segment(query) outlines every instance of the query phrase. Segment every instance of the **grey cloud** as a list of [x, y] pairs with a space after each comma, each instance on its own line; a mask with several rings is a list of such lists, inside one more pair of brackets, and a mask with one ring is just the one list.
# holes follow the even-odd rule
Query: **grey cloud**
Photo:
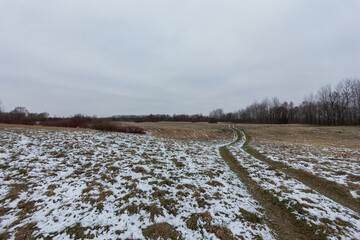
[[277, 96], [281, 99], [300, 102], [305, 94], [329, 83], [335, 83], [345, 77], [359, 77], [360, 53], [360, 1], [309, 1], [262, 0], [250, 1], [164, 1], [111, 1], [101, 2], [92, 0], [72, 1], [0, 1], [0, 98], [7, 111], [19, 105], [28, 107], [31, 111], [48, 111], [52, 114], [67, 115], [79, 113], [103, 115], [153, 113], [207, 113], [213, 108], [222, 107], [227, 111], [236, 110], [252, 102], [267, 97]]

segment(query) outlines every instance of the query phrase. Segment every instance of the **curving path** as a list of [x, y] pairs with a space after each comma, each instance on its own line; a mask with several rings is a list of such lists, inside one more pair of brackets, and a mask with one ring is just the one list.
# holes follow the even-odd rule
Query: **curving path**
[[[323, 183], [321, 181], [311, 184], [307, 182], [309, 178], [303, 177], [303, 174], [297, 173], [295, 169], [290, 169], [289, 167], [276, 164], [262, 156], [260, 153], [256, 152], [248, 146], [248, 139], [244, 133], [233, 127], [231, 127], [236, 137], [234, 141], [224, 146], [219, 147], [219, 151], [221, 156], [229, 166], [246, 185], [249, 191], [258, 202], [264, 207], [267, 218], [266, 222], [269, 227], [272, 228], [279, 239], [325, 239], [334, 237], [359, 236], [359, 228], [355, 226], [360, 223], [358, 217], [360, 216], [356, 212], [358, 205], [344, 204], [344, 201], [335, 201], [339, 199], [326, 189], [318, 190]], [[254, 180], [254, 170], [250, 168], [248, 169], [241, 165], [241, 161], [238, 161], [229, 149], [234, 150], [235, 145], [238, 152], [242, 153], [238, 157], [247, 155], [254, 161], [263, 162], [262, 165], [285, 176], [293, 182], [298, 182], [298, 186], [302, 186], [312, 191], [315, 190], [314, 195], [319, 199], [319, 202], [329, 204], [329, 206], [335, 206], [342, 210], [345, 215], [349, 216], [349, 226], [352, 225], [347, 232], [339, 230], [332, 230], [331, 227], [338, 228], [343, 226], [337, 223], [309, 224], [309, 220], [304, 217], [307, 213], [303, 211], [303, 206], [294, 205], [290, 206], [288, 201], [279, 200], [280, 194], [274, 194], [273, 189], [264, 187], [264, 185]], [[331, 215], [331, 210], [327, 216]], [[323, 219], [326, 219], [326, 213]], [[350, 207], [349, 209], [342, 206]], [[297, 216], [295, 213], [299, 213]]]

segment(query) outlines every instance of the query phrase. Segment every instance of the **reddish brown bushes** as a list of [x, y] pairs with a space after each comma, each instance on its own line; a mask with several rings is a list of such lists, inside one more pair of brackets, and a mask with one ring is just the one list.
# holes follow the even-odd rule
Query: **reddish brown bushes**
[[14, 124], [29, 125], [35, 125], [36, 123], [36, 121], [23, 119], [10, 119], [1, 121], [3, 123], [10, 124]]
[[211, 123], [218, 123], [218, 120], [214, 118], [210, 118], [208, 122]]
[[103, 131], [113, 131], [117, 132], [117, 131], [119, 127], [115, 124], [110, 122], [111, 121], [101, 120], [96, 120], [92, 122], [91, 127], [93, 129]]
[[92, 120], [88, 120], [82, 119], [84, 120], [78, 119], [62, 119], [58, 120], [48, 120], [41, 123], [41, 125], [48, 126], [62, 127], [77, 128], [89, 128], [91, 121]]
[[144, 129], [139, 127], [131, 126], [121, 127], [109, 121], [94, 121], [91, 126], [92, 129], [94, 129], [102, 131], [107, 131], [120, 132], [129, 133], [144, 134], [146, 133]]
[[121, 132], [126, 133], [145, 134], [146, 133], [144, 129], [139, 127], [133, 126], [126, 126], [122, 127], [106, 119], [101, 120], [99, 119], [95, 119], [88, 117], [77, 116], [70, 118], [52, 119], [48, 119], [44, 121], [36, 121], [24, 119], [14, 119], [4, 120], [0, 122], [11, 124], [17, 124], [36, 125], [51, 126], [56, 127], [79, 128], [88, 128], [97, 130], [102, 131]]
[[125, 127], [121, 127], [119, 130], [119, 132], [129, 133], [144, 134], [146, 133], [144, 129], [139, 127], [132, 126], [129, 126]]

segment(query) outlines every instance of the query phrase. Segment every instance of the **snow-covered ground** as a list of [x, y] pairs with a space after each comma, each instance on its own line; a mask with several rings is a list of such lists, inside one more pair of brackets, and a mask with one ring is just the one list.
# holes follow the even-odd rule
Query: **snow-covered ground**
[[273, 169], [268, 165], [245, 152], [242, 147], [245, 141], [245, 135], [242, 140], [228, 147], [243, 167], [247, 168], [250, 177], [260, 185], [264, 189], [269, 191], [281, 201], [284, 201], [291, 210], [298, 218], [305, 219], [308, 224], [323, 226], [327, 231], [328, 237], [336, 239], [360, 239], [360, 215], [353, 211], [339, 204], [309, 188], [300, 182], [275, 169]]
[[[92, 131], [62, 131], [16, 128], [2, 128], [0, 134], [0, 234], [9, 234], [10, 240], [30, 232], [34, 238], [72, 239], [79, 237], [102, 239], [144, 239], [143, 230], [156, 223], [169, 223], [185, 239], [215, 239], [223, 232], [231, 231], [233, 235], [240, 238], [251, 239], [260, 236], [264, 239], [273, 239], [272, 233], [263, 221], [263, 209], [249, 194], [244, 185], [222, 160], [218, 152], [218, 147], [214, 142], [182, 141], [139, 135], [129, 135], [118, 133], [107, 133]], [[328, 208], [336, 207], [339, 211], [332, 210], [327, 214], [321, 211], [319, 213], [333, 220], [337, 217], [349, 221], [352, 213], [331, 203]], [[354, 232], [354, 224], [360, 225], [358, 220], [351, 219], [351, 225], [345, 229], [349, 237]], [[314, 202], [318, 199], [311, 197]]]
[[263, 144], [252, 142], [251, 146], [258, 150], [258, 151], [274, 161], [279, 161], [286, 164], [291, 167], [305, 170], [331, 181], [334, 181], [347, 187], [354, 198], [360, 198], [360, 150], [352, 149], [332, 147], [327, 148], [316, 146], [301, 144], [294, 145], [290, 144], [283, 145], [267, 143], [268, 144]]

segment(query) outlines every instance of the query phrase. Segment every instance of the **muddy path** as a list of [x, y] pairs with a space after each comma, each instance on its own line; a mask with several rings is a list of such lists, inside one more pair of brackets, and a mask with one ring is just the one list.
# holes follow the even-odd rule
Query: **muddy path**
[[259, 160], [263, 161], [271, 167], [279, 170], [291, 177], [301, 182], [305, 185], [314, 190], [338, 203], [360, 214], [360, 201], [352, 197], [352, 196], [348, 190], [339, 184], [336, 183], [317, 176], [309, 172], [303, 170], [290, 167], [283, 163], [271, 160], [250, 146], [249, 143], [251, 141], [251, 137], [244, 131], [240, 131], [234, 128], [234, 130], [239, 137], [245, 134], [246, 140], [243, 146], [243, 150]]
[[[266, 224], [274, 231], [276, 239], [323, 239], [326, 237], [316, 234], [317, 229], [312, 228], [303, 222], [299, 221], [287, 208], [285, 204], [280, 201], [270, 193], [267, 191], [262, 189], [255, 181], [250, 178], [246, 169], [242, 167], [226, 146], [221, 146], [219, 150], [221, 156], [231, 169], [242, 181], [246, 185], [249, 192], [260, 204], [264, 208], [266, 219], [265, 218]], [[235, 141], [229, 144], [233, 144], [241, 140], [240, 133], [237, 129], [233, 129], [237, 136]]]

